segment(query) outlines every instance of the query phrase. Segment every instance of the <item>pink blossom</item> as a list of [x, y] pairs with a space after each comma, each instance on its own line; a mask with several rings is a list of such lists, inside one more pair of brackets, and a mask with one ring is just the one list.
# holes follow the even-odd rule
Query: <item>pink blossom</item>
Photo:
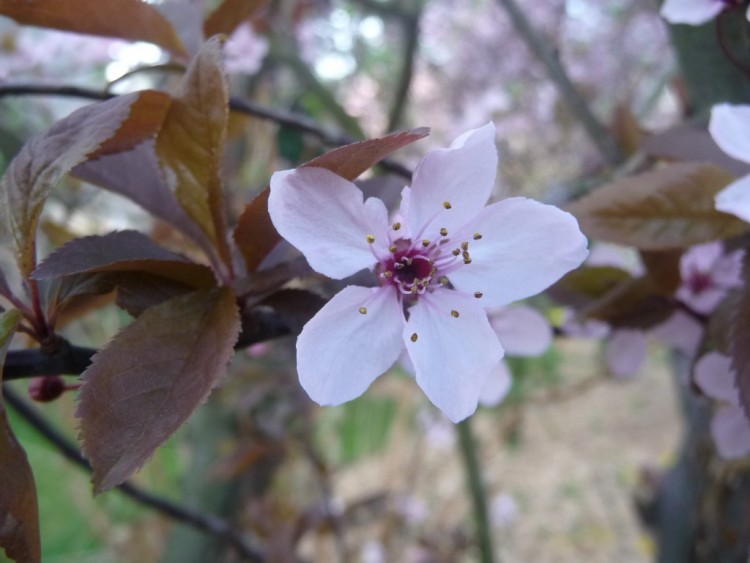
[[268, 43], [265, 38], [256, 34], [253, 29], [250, 23], [245, 23], [237, 27], [237, 28], [232, 34], [226, 44], [224, 49], [225, 59], [225, 67], [228, 73], [233, 74], [254, 74], [259, 70], [263, 60], [267, 54], [268, 50]]
[[304, 254], [313, 270], [339, 280], [366, 268], [376, 273], [379, 287], [348, 286], [332, 298], [304, 328], [297, 341], [297, 364], [300, 382], [312, 399], [322, 405], [337, 405], [361, 395], [377, 377], [391, 367], [405, 346], [416, 373], [416, 380], [429, 399], [455, 423], [475, 412], [481, 387], [503, 356], [504, 350], [486, 315], [485, 308], [499, 307], [540, 292], [580, 264], [587, 255], [586, 240], [571, 214], [526, 198], [509, 198], [485, 207], [494, 185], [498, 160], [494, 142], [495, 128], [491, 123], [461, 135], [449, 148], [430, 151], [415, 169], [411, 188], [403, 188], [400, 215], [404, 220], [391, 224], [384, 202], [374, 198], [364, 199], [360, 188], [325, 169], [305, 167], [273, 174], [268, 209], [277, 231]]
[[[711, 20], [723, 10], [729, 8], [739, 5], [739, 0], [665, 0], [660, 11], [661, 15], [668, 21], [673, 24], [678, 24], [701, 25]], [[750, 19], [750, 12], [748, 12], [748, 19]]]
[[675, 297], [695, 312], [706, 314], [712, 313], [726, 295], [729, 289], [741, 285], [742, 251], [736, 251], [725, 254], [723, 244], [717, 241], [691, 247], [682, 257], [680, 262], [681, 284], [676, 293]]
[[[712, 108], [709, 131], [714, 140], [721, 149], [731, 157], [750, 164], [750, 105], [741, 105], [719, 104]], [[736, 180], [716, 195], [716, 209], [736, 216], [745, 221], [750, 221], [750, 174]]]
[[720, 456], [727, 459], [739, 458], [750, 454], [750, 423], [741, 405], [738, 391], [735, 385], [735, 375], [732, 370], [730, 358], [718, 352], [710, 352], [702, 357], [696, 364], [694, 370], [694, 380], [697, 386], [709, 397], [722, 403], [716, 411], [711, 421], [710, 430]]

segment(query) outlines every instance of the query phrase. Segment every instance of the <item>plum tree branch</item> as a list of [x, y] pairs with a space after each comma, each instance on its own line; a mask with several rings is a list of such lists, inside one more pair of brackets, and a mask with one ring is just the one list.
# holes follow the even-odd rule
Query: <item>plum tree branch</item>
[[[138, 503], [149, 507], [178, 521], [215, 537], [229, 544], [248, 561], [265, 561], [265, 556], [262, 550], [252, 544], [225, 521], [213, 515], [203, 514], [141, 489], [127, 482], [117, 487], [118, 490]], [[56, 429], [35, 409], [8, 387], [3, 385], [3, 394], [5, 401], [40, 434], [45, 437], [66, 459], [90, 472], [91, 466], [76, 446]]]

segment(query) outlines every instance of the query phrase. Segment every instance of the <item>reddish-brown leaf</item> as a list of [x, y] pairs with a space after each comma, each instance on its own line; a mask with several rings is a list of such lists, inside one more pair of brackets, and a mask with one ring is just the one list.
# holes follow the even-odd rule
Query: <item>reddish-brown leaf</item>
[[736, 375], [736, 386], [739, 391], [740, 400], [746, 415], [750, 418], [750, 255], [746, 254], [744, 259], [743, 272], [743, 278], [744, 282], [735, 305], [730, 332], [730, 340], [732, 364]]
[[98, 2], [87, 0], [0, 0], [0, 14], [7, 16], [22, 24], [39, 26], [79, 33], [120, 38], [133, 41], [147, 41], [160, 46], [178, 55], [186, 55], [185, 49], [171, 24], [152, 6], [141, 0], [109, 0]]
[[268, 4], [268, 0], [224, 0], [208, 17], [204, 23], [204, 33], [206, 37], [211, 37], [217, 34], [223, 34], [230, 35], [239, 25]]
[[612, 132], [622, 153], [628, 156], [633, 155], [638, 149], [643, 136], [643, 132], [635, 116], [627, 105], [619, 104], [613, 113], [611, 126]]
[[[396, 150], [427, 136], [430, 132], [426, 127], [397, 133], [380, 138], [363, 141], [337, 148], [314, 159], [304, 165], [325, 168], [351, 181]], [[247, 205], [239, 219], [234, 234], [234, 239], [244, 258], [248, 273], [255, 271], [263, 260], [279, 241], [280, 237], [274, 228], [269, 215], [267, 206], [270, 190], [267, 188]]]
[[33, 279], [47, 279], [76, 274], [104, 272], [142, 272], [159, 276], [197, 288], [209, 288], [217, 284], [211, 268], [195, 263], [158, 245], [142, 233], [130, 230], [110, 233], [102, 236], [91, 236], [75, 239], [52, 253], [32, 274]]
[[[36, 563], [41, 561], [41, 548], [39, 530], [37, 496], [33, 475], [24, 451], [12, 432], [2, 399], [2, 388], [0, 385], [0, 484], [0, 546], [9, 558], [20, 563]], [[3, 364], [9, 343], [20, 318], [20, 314], [13, 310], [0, 314], [0, 369]]]
[[576, 216], [582, 230], [587, 236], [645, 250], [662, 250], [686, 247], [719, 239], [729, 238], [745, 231], [747, 225], [736, 217], [717, 211], [714, 207], [714, 196], [732, 181], [733, 177], [721, 169], [709, 164], [697, 163], [680, 163], [666, 166], [605, 185], [569, 206], [568, 210]]
[[221, 41], [216, 37], [207, 42], [192, 62], [182, 79], [179, 90], [173, 101], [156, 142], [156, 151], [162, 166], [168, 186], [187, 213], [201, 228], [214, 245], [226, 265], [232, 263], [226, 238], [226, 228], [222, 182], [220, 177], [221, 161], [225, 143], [228, 106], [228, 90], [222, 62]]
[[599, 299], [582, 310], [583, 316], [603, 321], [616, 328], [628, 328], [647, 329], [667, 320], [676, 308], [673, 301], [663, 296], [651, 279], [646, 277], [630, 280], [615, 287]]
[[627, 272], [619, 268], [608, 266], [593, 266], [579, 268], [570, 272], [549, 288], [547, 292], [552, 298], [561, 303], [572, 307], [579, 308], [589, 305], [617, 287], [632, 280], [632, 276]]
[[[27, 142], [8, 167], [0, 183], [0, 231], [4, 230], [10, 234], [19, 268], [24, 277], [28, 277], [35, 264], [35, 241], [39, 217], [50, 191], [70, 169], [88, 158], [109, 141], [114, 148], [119, 142], [115, 140], [123, 124], [128, 124], [123, 130], [125, 146], [135, 142], [138, 131], [145, 138], [154, 134], [150, 128], [139, 128], [135, 125], [144, 121], [131, 117], [133, 107], [151, 108], [151, 101], [156, 99], [146, 92], [140, 92], [119, 97], [87, 106], [78, 110]], [[142, 106], [134, 105], [145, 95], [149, 101]]]
[[159, 445], [164, 443], [205, 399], [224, 374], [240, 329], [239, 313], [231, 289], [222, 288], [198, 291], [172, 299], [149, 309], [122, 331], [104, 348], [94, 356], [92, 363], [82, 376], [84, 382], [76, 414], [79, 418], [84, 452], [92, 463], [94, 490], [98, 493], [120, 484], [145, 463]]
[[642, 250], [640, 253], [641, 259], [646, 269], [648, 275], [654, 283], [657, 289], [662, 293], [666, 295], [671, 295], [677, 290], [681, 282], [680, 262], [683, 253], [681, 249], [674, 250], [654, 251]]

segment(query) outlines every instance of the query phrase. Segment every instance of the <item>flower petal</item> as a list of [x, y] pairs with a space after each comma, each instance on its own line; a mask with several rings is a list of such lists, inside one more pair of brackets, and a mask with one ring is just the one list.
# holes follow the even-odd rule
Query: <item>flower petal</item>
[[489, 375], [480, 390], [479, 398], [479, 402], [482, 406], [489, 407], [497, 405], [506, 397], [512, 386], [512, 375], [507, 365], [507, 363], [501, 360], [497, 366], [491, 370]]
[[[276, 172], [271, 179], [271, 191], [268, 204], [269, 213], [278, 233], [302, 252], [315, 271], [336, 279], [340, 279], [372, 266], [377, 262], [372, 250], [385, 255], [388, 244], [385, 234], [388, 224], [388, 214], [383, 202], [373, 197], [363, 203], [363, 194], [354, 184], [325, 169], [312, 167], [303, 167], [298, 169]], [[375, 235], [375, 244], [368, 244], [367, 235]]]
[[718, 352], [709, 352], [701, 357], [696, 363], [694, 369], [694, 381], [704, 394], [710, 398], [730, 403], [734, 405], [739, 405], [739, 393], [735, 383], [735, 376], [731, 367], [731, 359], [727, 356]]
[[489, 374], [490, 369], [498, 364], [503, 355], [503, 349], [490, 325], [485, 312], [473, 297], [450, 290], [438, 290], [433, 293], [423, 295], [411, 309], [409, 319], [403, 331], [403, 337], [416, 371], [416, 380], [429, 399], [453, 422], [457, 422], [472, 414], [476, 409], [481, 388]]
[[750, 454], [750, 423], [741, 407], [733, 406], [724, 406], [715, 413], [711, 421], [711, 433], [720, 457], [727, 459], [736, 459]]
[[[360, 396], [376, 378], [390, 368], [398, 357], [403, 347], [401, 336], [403, 321], [402, 308], [392, 287], [368, 288], [348, 286], [332, 298], [304, 327], [297, 341], [297, 367], [301, 385], [313, 400], [322, 405], [337, 405]], [[360, 307], [366, 307], [366, 314], [360, 313]]]
[[733, 215], [747, 222], [750, 222], [750, 174], [738, 179], [730, 184], [715, 196], [715, 206], [717, 210]]
[[713, 106], [709, 126], [709, 131], [712, 137], [723, 152], [736, 159], [750, 164], [750, 105], [732, 105], [724, 103]]
[[703, 325], [690, 315], [683, 311], [678, 309], [664, 322], [653, 328], [650, 333], [654, 338], [667, 345], [673, 347], [682, 352], [689, 357], [694, 357], [703, 338]]
[[553, 334], [551, 326], [544, 316], [535, 309], [522, 305], [503, 308], [498, 312], [490, 314], [490, 323], [497, 335], [507, 355], [512, 356], [538, 356], [544, 353], [552, 342]]
[[[467, 132], [454, 141], [450, 148], [432, 150], [422, 160], [414, 172], [408, 211], [408, 221], [414, 234], [419, 236], [422, 231], [428, 236], [445, 226], [450, 233], [461, 227], [484, 207], [494, 186], [498, 162], [497, 150], [495, 144], [495, 127], [491, 122], [483, 127]], [[444, 208], [444, 202], [450, 202], [450, 209]]]
[[645, 334], [641, 330], [619, 329], [614, 331], [607, 347], [607, 365], [612, 375], [619, 377], [626, 377], [635, 374], [645, 362], [647, 353], [647, 344]]
[[665, 0], [660, 11], [661, 15], [669, 22], [673, 24], [678, 24], [701, 25], [713, 19], [724, 7], [720, 0]]
[[469, 293], [480, 292], [484, 295], [480, 300], [485, 307], [498, 307], [541, 292], [568, 272], [579, 266], [587, 256], [587, 240], [580, 231], [576, 219], [570, 214], [550, 205], [546, 205], [527, 198], [509, 198], [484, 208], [468, 227], [480, 234], [482, 238], [471, 242], [469, 248], [472, 262], [459, 268], [448, 276], [456, 288]]

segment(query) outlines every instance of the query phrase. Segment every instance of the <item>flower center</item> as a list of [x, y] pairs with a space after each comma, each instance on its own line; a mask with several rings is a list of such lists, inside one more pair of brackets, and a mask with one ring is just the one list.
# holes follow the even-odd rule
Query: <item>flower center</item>
[[695, 268], [693, 268], [687, 281], [687, 285], [694, 294], [698, 294], [706, 290], [711, 288], [715, 285], [712, 276], [708, 273]]
[[390, 246], [390, 254], [386, 259], [381, 261], [378, 267], [379, 277], [386, 283], [390, 283], [396, 286], [402, 294], [423, 294], [427, 289], [437, 271], [434, 260], [436, 252], [434, 247], [422, 246], [413, 247], [411, 241], [403, 239], [399, 239]]

